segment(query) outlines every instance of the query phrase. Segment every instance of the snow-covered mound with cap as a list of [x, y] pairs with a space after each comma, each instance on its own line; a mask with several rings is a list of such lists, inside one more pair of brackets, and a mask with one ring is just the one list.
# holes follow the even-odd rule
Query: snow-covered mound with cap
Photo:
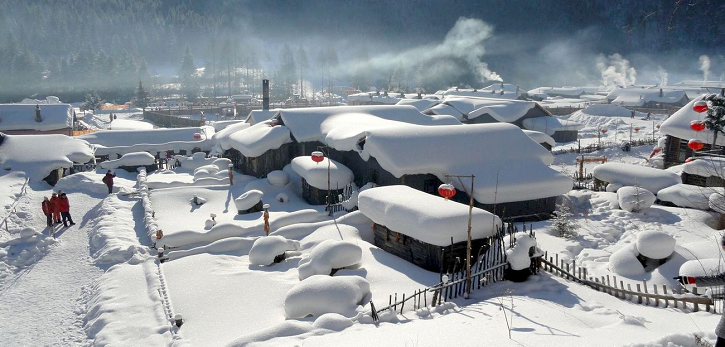
[[284, 301], [285, 318], [303, 318], [309, 315], [316, 316], [328, 313], [337, 313], [347, 317], [355, 315], [360, 305], [366, 304], [371, 298], [370, 286], [367, 280], [358, 276], [344, 276], [334, 277], [323, 275], [314, 275], [300, 282], [289, 290]]
[[133, 167], [134, 166], [147, 166], [154, 165], [156, 161], [154, 156], [146, 152], [133, 152], [131, 153], [124, 154], [121, 158], [113, 160], [105, 161], [99, 164], [100, 167], [104, 169], [110, 170], [125, 166]]
[[261, 200], [264, 194], [262, 191], [253, 189], [246, 192], [233, 200], [238, 211], [242, 211], [247, 210], [258, 204]]
[[299, 241], [289, 240], [281, 236], [271, 235], [256, 239], [249, 252], [249, 260], [251, 264], [267, 266], [273, 264], [276, 257], [281, 255], [288, 251], [294, 251], [299, 249], [300, 245]]
[[329, 275], [333, 269], [339, 269], [357, 264], [361, 261], [362, 253], [361, 247], [349, 241], [325, 240], [317, 245], [307, 254], [300, 260], [298, 269], [300, 281], [313, 275]]
[[526, 234], [521, 234], [516, 236], [516, 243], [513, 248], [507, 250], [506, 252], [507, 258], [512, 270], [522, 270], [528, 268], [531, 264], [530, 253], [533, 248], [535, 254], [537, 244], [536, 239]]
[[676, 242], [673, 236], [666, 233], [654, 230], [645, 230], [637, 235], [636, 248], [639, 254], [652, 259], [663, 259], [669, 257], [674, 251]]
[[633, 212], [638, 212], [648, 208], [656, 201], [655, 195], [651, 192], [643, 188], [634, 186], [625, 186], [617, 190], [617, 195], [620, 208], [626, 211]]
[[605, 163], [597, 166], [593, 169], [592, 173], [595, 178], [604, 182], [620, 184], [624, 186], [638, 186], [657, 194], [660, 190], [673, 185], [681, 183], [681, 178], [677, 174], [664, 170], [646, 167], [638, 165], [622, 163]]

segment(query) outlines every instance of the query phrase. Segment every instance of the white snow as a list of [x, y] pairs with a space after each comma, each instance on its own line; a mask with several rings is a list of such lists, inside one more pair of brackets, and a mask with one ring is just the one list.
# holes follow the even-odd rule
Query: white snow
[[85, 141], [63, 135], [4, 135], [4, 140], [0, 145], [0, 164], [4, 170], [24, 171], [29, 178], [34, 181], [40, 180], [47, 176], [52, 170], [72, 167], [74, 163], [82, 164], [93, 160], [94, 156], [92, 147]]
[[[360, 193], [358, 204], [361, 212], [377, 224], [383, 225], [390, 229], [427, 243], [443, 247], [451, 244], [451, 237], [454, 244], [467, 240], [468, 206], [425, 193], [406, 186], [396, 185], [368, 189]], [[471, 230], [472, 239], [481, 239], [494, 235], [497, 227], [501, 225], [500, 218], [484, 210], [473, 207], [472, 215]]]
[[285, 172], [281, 170], [275, 170], [267, 174], [267, 179], [270, 184], [274, 186], [283, 187], [289, 183], [289, 178]]
[[636, 247], [638, 253], [652, 259], [663, 259], [669, 257], [674, 252], [676, 243], [675, 238], [665, 232], [654, 230], [646, 230], [638, 234], [637, 238]]
[[663, 201], [669, 202], [677, 206], [705, 210], [709, 210], [709, 197], [714, 193], [725, 194], [725, 191], [720, 187], [703, 187], [685, 184], [677, 184], [661, 190], [657, 193], [657, 199]]
[[675, 104], [683, 99], [687, 100], [687, 97], [684, 91], [667, 89], [653, 88], [629, 87], [631, 88], [618, 88], [613, 90], [607, 95], [607, 99], [611, 100], [611, 103], [624, 106], [642, 106], [648, 102], [655, 102], [663, 104]]
[[269, 150], [278, 148], [284, 144], [291, 142], [290, 132], [287, 127], [280, 125], [271, 125], [271, 121], [267, 120], [236, 132], [229, 135], [228, 146], [237, 150], [247, 157], [257, 157], [263, 154]]
[[67, 129], [71, 127], [73, 110], [69, 104], [39, 104], [41, 120], [36, 122], [36, 104], [0, 104], [0, 131], [21, 130], [26, 130], [49, 131], [63, 129]]
[[543, 143], [549, 144], [553, 148], [556, 144], [555, 140], [550, 136], [542, 132], [522, 129], [523, 132], [533, 140], [538, 143], [541, 144], [545, 144]]
[[352, 266], [359, 263], [362, 257], [362, 251], [360, 247], [352, 242], [332, 240], [325, 240], [318, 244], [308, 253], [303, 256], [298, 265], [299, 277], [301, 281], [313, 275], [329, 275], [333, 269], [338, 269]]
[[613, 272], [622, 276], [629, 277], [633, 277], [641, 275], [645, 273], [644, 267], [637, 258], [638, 252], [634, 243], [623, 247], [611, 254], [609, 258], [609, 269]]
[[156, 161], [154, 156], [146, 152], [133, 152], [131, 153], [127, 153], [123, 155], [118, 159], [105, 161], [100, 163], [99, 166], [103, 169], [112, 170], [122, 166], [143, 166], [154, 165]]
[[441, 101], [433, 99], [428, 99], [422, 98], [424, 99], [402, 99], [395, 105], [409, 105], [415, 107], [417, 110], [422, 112], [436, 105]]
[[516, 239], [516, 243], [513, 248], [507, 250], [506, 252], [507, 258], [512, 270], [522, 270], [528, 268], [531, 264], [530, 251], [533, 247], [535, 254], [540, 252], [535, 251], [537, 246], [536, 239], [526, 234], [523, 234], [515, 235]]
[[247, 210], [258, 204], [261, 200], [264, 195], [263, 191], [253, 189], [246, 192], [233, 200], [238, 211], [242, 211]]
[[288, 291], [284, 301], [285, 318], [303, 318], [309, 315], [317, 316], [329, 313], [337, 313], [347, 317], [354, 316], [360, 305], [364, 305], [371, 298], [370, 285], [364, 278], [357, 276], [342, 276], [332, 277], [324, 275], [315, 275], [303, 280]]
[[[540, 108], [534, 101], [508, 100], [496, 98], [476, 97], [446, 96], [442, 103], [452, 107], [464, 115], [468, 119], [473, 119], [485, 114], [489, 115], [499, 122], [511, 123], [515, 122], [524, 116], [531, 110], [537, 107]], [[548, 114], [542, 109], [541, 112], [543, 115]], [[533, 131], [539, 129], [529, 129]]]
[[256, 239], [249, 252], [249, 260], [251, 264], [257, 265], [268, 266], [273, 264], [275, 257], [285, 253], [287, 251], [295, 251], [299, 249], [300, 245], [299, 241], [289, 240], [281, 236], [271, 235], [270, 236], [262, 237]]
[[[292, 170], [298, 175], [306, 180], [308, 184], [318, 189], [325, 190], [331, 190], [342, 189], [351, 183], [354, 179], [352, 171], [341, 163], [326, 157], [319, 163], [313, 161], [310, 156], [301, 156], [293, 159], [291, 163]], [[329, 186], [328, 183], [328, 176], [329, 178]]]
[[640, 212], [650, 207], [657, 200], [654, 194], [648, 190], [637, 186], [623, 186], [617, 190], [617, 195], [620, 208], [629, 212]]
[[[673, 136], [685, 140], [696, 139], [708, 144], [713, 143], [713, 132], [708, 130], [697, 132], [691, 129], [690, 126], [692, 121], [701, 121], [705, 120], [705, 113], [698, 113], [693, 110], [693, 106], [695, 102], [702, 100], [702, 95], [692, 100], [669, 117], [661, 124], [660, 131], [663, 134]], [[718, 136], [717, 145], [721, 146], [725, 145], [725, 136]]]
[[[209, 151], [213, 148], [211, 139], [214, 134], [214, 128], [209, 126], [203, 127], [198, 127], [163, 129], [135, 130], [114, 130], [100, 131], [80, 136], [80, 138], [85, 140], [92, 144], [96, 147], [96, 155], [121, 155], [127, 153], [144, 151], [152, 153], [165, 152], [170, 149], [178, 153], [181, 149], [189, 152], [196, 148], [205, 151]], [[202, 140], [196, 140], [193, 139], [196, 133], [202, 134]]]
[[679, 176], [669, 171], [630, 164], [609, 162], [596, 166], [592, 172], [593, 176], [598, 179], [605, 182], [633, 186], [638, 186], [650, 191], [655, 194], [663, 189], [682, 182]]
[[153, 124], [147, 122], [128, 119], [114, 119], [108, 126], [108, 130], [149, 130], [154, 128]]
[[585, 125], [569, 120], [567, 120], [551, 116], [552, 117], [540, 117], [524, 119], [522, 123], [526, 129], [538, 131], [551, 135], [558, 131], [577, 131], [583, 129]]
[[725, 158], [704, 156], [706, 157], [696, 157], [692, 160], [683, 164], [683, 172], [704, 177], [717, 177], [725, 179]]

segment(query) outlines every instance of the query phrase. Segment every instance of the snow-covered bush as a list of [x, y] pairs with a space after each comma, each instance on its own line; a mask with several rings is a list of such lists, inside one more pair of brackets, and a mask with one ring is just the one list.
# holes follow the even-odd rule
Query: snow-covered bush
[[578, 226], [572, 219], [573, 215], [570, 211], [570, 209], [567, 203], [563, 201], [559, 204], [554, 212], [554, 217], [552, 221], [552, 229], [556, 235], [567, 238], [575, 238], [577, 235], [577, 230]]
[[670, 235], [661, 231], [647, 230], [638, 234], [636, 244], [636, 248], [639, 254], [651, 259], [663, 259], [669, 257], [674, 251], [675, 245], [676, 243], [674, 238]]
[[284, 171], [280, 170], [276, 170], [271, 172], [267, 175], [267, 179], [268, 181], [272, 186], [283, 187], [289, 182], [289, 178], [288, 176]]
[[621, 209], [631, 212], [638, 212], [648, 208], [655, 202], [656, 198], [653, 193], [643, 188], [635, 186], [626, 186], [621, 188], [617, 191], [618, 201]]
[[310, 315], [315, 316], [331, 313], [337, 313], [349, 317], [354, 316], [359, 306], [368, 302], [371, 297], [370, 286], [367, 280], [358, 276], [346, 276], [332, 277], [324, 275], [314, 275], [298, 283], [287, 292], [284, 304], [286, 318], [303, 318]]
[[333, 269], [343, 268], [357, 264], [361, 261], [362, 255], [362, 249], [357, 245], [348, 241], [326, 240], [316, 246], [300, 260], [298, 269], [300, 281], [313, 275], [329, 275]]
[[613, 272], [623, 276], [629, 276], [629, 277], [641, 275], [645, 273], [644, 267], [637, 258], [638, 254], [634, 244], [629, 244], [618, 250], [613, 253], [612, 254], [609, 259], [609, 269]]
[[253, 207], [258, 204], [261, 200], [264, 194], [261, 190], [250, 190], [237, 197], [234, 201], [237, 211], [244, 211], [249, 209]]
[[300, 242], [293, 240], [289, 240], [281, 236], [272, 235], [272, 236], [261, 237], [256, 240], [252, 246], [249, 253], [249, 260], [251, 264], [260, 265], [264, 265], [266, 266], [275, 263], [275, 259], [279, 259], [278, 256], [282, 255], [287, 251], [294, 251], [300, 249]]

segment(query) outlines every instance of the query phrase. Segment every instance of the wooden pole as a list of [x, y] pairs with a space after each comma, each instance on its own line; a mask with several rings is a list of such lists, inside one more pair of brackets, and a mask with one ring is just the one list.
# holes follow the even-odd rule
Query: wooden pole
[[466, 291], [464, 295], [464, 298], [468, 299], [471, 291], [472, 280], [471, 277], [471, 259], [472, 237], [471, 233], [472, 225], [472, 210], [474, 201], [473, 197], [473, 193], [475, 177], [474, 175], [471, 175], [471, 187], [469, 195], [469, 211], [468, 215], [467, 238], [466, 261]]

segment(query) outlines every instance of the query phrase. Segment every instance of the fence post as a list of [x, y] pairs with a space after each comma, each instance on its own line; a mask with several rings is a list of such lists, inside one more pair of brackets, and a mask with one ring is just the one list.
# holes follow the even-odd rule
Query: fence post
[[[663, 295], [667, 296], [667, 289], [666, 285], [662, 284]], [[665, 301], [665, 308], [669, 307], [669, 301], [668, 299], [664, 299]]]
[[[700, 311], [699, 310], [699, 304], [697, 302], [693, 302], [694, 307], [693, 311], [696, 312]], [[697, 288], [698, 287], [693, 287], [692, 292], [693, 294], [698, 295]]]
[[[648, 287], [646, 281], [643, 281], [644, 292], [645, 294], [649, 294], [648, 291]], [[646, 298], [646, 305], [649, 305], [649, 296], [645, 296]]]
[[[656, 296], [658, 294], [657, 285], [653, 285], [653, 292]], [[655, 306], [659, 307], [659, 298], [657, 297], [655, 297]]]
[[641, 291], [641, 287], [639, 283], [637, 284], [636, 285], [638, 296], [638, 303], [641, 304], [642, 304], [643, 300], [642, 301]]
[[405, 293], [403, 293], [402, 298], [400, 312], [401, 315], [403, 312], [404, 305], [405, 301]]

